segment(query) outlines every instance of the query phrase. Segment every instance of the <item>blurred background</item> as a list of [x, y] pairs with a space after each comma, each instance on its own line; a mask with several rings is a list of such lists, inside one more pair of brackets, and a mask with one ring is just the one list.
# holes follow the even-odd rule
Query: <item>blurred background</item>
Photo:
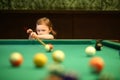
[[54, 26], [54, 29], [57, 33], [56, 39], [104, 39], [119, 40], [120, 38], [120, 28], [119, 30], [120, 24], [120, 0], [0, 0], [0, 39], [28, 39], [28, 34], [26, 33], [26, 29], [29, 28], [33, 28], [31, 29], [35, 30], [35, 26], [37, 19], [41, 18], [42, 17], [48, 17], [52, 22]]

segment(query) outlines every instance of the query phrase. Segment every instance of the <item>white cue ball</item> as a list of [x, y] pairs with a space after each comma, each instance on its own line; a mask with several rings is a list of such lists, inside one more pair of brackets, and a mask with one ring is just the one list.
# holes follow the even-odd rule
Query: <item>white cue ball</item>
[[93, 46], [89, 46], [85, 49], [85, 52], [88, 56], [92, 56], [96, 54], [96, 50]]
[[45, 45], [45, 48], [48, 52], [50, 49], [49, 45]]
[[51, 44], [47, 44], [46, 43], [45, 48], [47, 51], [52, 51], [53, 49], [53, 45]]
[[58, 62], [62, 62], [64, 60], [65, 56], [64, 52], [60, 50], [57, 50], [53, 52], [52, 57], [54, 61]]

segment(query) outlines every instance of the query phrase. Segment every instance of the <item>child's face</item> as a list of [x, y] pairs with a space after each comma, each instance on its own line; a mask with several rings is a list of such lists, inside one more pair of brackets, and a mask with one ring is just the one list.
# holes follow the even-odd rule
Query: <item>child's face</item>
[[47, 27], [49, 26], [41, 25], [37, 25], [36, 27], [36, 31], [38, 35], [49, 34], [50, 32], [49, 28]]

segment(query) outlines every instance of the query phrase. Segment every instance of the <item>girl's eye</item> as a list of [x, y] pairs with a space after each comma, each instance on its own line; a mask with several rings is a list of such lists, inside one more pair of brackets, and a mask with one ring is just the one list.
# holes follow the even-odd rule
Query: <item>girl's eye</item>
[[41, 30], [44, 31], [46, 30]]
[[40, 32], [40, 30], [37, 30], [37, 32]]

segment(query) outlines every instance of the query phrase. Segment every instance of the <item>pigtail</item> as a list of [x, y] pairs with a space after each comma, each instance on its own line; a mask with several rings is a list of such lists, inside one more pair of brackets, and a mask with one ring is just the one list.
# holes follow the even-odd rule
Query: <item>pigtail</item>
[[50, 27], [51, 33], [51, 35], [52, 33], [55, 37], [56, 33], [53, 29], [54, 28]]

